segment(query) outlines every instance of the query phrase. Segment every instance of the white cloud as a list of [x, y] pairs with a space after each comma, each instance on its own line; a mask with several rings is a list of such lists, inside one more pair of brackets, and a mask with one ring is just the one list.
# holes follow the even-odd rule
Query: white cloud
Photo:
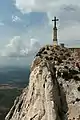
[[[16, 3], [15, 4], [18, 9], [22, 11], [20, 12], [27, 13], [33, 11], [42, 12], [46, 12], [51, 11], [55, 8], [60, 6], [65, 3], [66, 3], [66, 0], [62, 1], [64, 0], [15, 0]], [[68, 0], [68, 1], [69, 1], [70, 0]]]
[[[74, 40], [76, 42], [74, 43], [71, 44], [75, 44], [78, 39], [79, 41], [80, 39], [80, 32], [79, 34], [80, 28], [80, 24], [78, 23], [75, 24], [71, 25], [73, 26], [68, 26], [64, 28], [64, 29], [59, 32], [59, 36], [61, 40], [62, 39], [66, 41], [68, 40], [69, 42], [69, 40], [73, 42]], [[79, 42], [80, 45], [80, 40]], [[65, 33], [66, 33], [66, 34], [65, 35]]]
[[52, 23], [52, 20], [53, 16], [57, 16], [60, 20], [58, 24], [59, 26], [59, 34], [60, 38], [59, 39], [65, 40], [63, 39], [69, 40], [76, 39], [74, 40], [79, 39], [80, 39], [80, 32], [79, 34], [80, 28], [80, 15], [79, 17], [80, 11], [80, 0], [15, 0], [15, 5], [17, 8], [18, 9], [24, 14], [32, 12], [46, 12], [47, 15], [49, 19], [49, 23]]
[[[15, 4], [18, 9], [23, 13], [27, 13], [36, 11], [37, 12], [46, 12], [47, 13], [50, 18], [51, 16], [51, 20], [54, 15], [61, 16], [59, 15], [64, 13], [62, 13], [64, 10], [69, 12], [70, 10], [69, 16], [72, 11], [74, 13], [78, 6], [79, 9], [80, 7], [80, 1], [78, 0], [15, 0]], [[65, 13], [64, 16], [66, 16]]]
[[16, 22], [21, 21], [20, 17], [13, 15], [12, 16], [12, 22]]
[[59, 23], [61, 28], [59, 29], [63, 29], [63, 27], [66, 27], [68, 25], [72, 26], [73, 23], [74, 25], [77, 21], [80, 25], [80, 15], [79, 17], [80, 11], [80, 0], [15, 0], [15, 5], [17, 8], [18, 9], [24, 14], [31, 12], [46, 12], [49, 19], [49, 23], [52, 23], [52, 20], [53, 16], [57, 16], [60, 20]]
[[26, 43], [26, 44], [21, 40], [20, 36], [15, 36], [11, 41], [10, 39], [10, 43], [5, 46], [4, 50], [1, 51], [1, 56], [14, 57], [21, 57], [34, 56], [36, 54], [40, 47], [40, 43], [35, 39], [31, 39], [30, 42], [31, 43]]

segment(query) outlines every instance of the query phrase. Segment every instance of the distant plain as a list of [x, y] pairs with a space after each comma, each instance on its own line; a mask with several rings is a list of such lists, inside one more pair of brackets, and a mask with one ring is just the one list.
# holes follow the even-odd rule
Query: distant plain
[[11, 66], [6, 66], [4, 67], [0, 67], [0, 120], [4, 120], [5, 117], [8, 112], [12, 106], [14, 101], [16, 98], [16, 97], [20, 95], [23, 89], [24, 88], [28, 85], [29, 79], [30, 70], [29, 66], [25, 67], [27, 66], [23, 67]]

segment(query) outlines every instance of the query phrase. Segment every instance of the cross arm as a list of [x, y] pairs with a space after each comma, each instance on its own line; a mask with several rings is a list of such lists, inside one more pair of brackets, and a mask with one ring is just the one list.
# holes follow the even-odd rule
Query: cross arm
[[59, 21], [59, 19], [52, 19], [52, 21]]

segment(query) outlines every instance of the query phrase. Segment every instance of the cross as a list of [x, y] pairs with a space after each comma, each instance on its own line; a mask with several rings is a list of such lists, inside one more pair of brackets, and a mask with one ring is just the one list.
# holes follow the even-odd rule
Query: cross
[[51, 20], [54, 21], [54, 28], [56, 28], [56, 22], [60, 20], [58, 18], [57, 20], [55, 16], [54, 19]]
[[54, 25], [53, 32], [53, 39], [52, 37], [54, 46], [57, 46], [58, 45], [57, 36], [57, 31], [56, 22], [60, 20], [58, 18], [57, 20], [55, 16], [54, 19], [51, 21], [54, 21]]

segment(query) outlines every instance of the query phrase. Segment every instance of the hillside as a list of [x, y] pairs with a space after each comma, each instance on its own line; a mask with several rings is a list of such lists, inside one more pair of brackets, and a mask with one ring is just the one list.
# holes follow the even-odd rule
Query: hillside
[[44, 47], [40, 49], [35, 58], [33, 62], [32, 62], [30, 78], [29, 79], [29, 86], [23, 90], [23, 92], [20, 97], [16, 97], [18, 98], [14, 101], [14, 104], [9, 112], [6, 117], [5, 120], [71, 120], [75, 119], [76, 120], [80, 120], [80, 68], [79, 59], [77, 62], [78, 57], [76, 53], [73, 53], [70, 49], [59, 46], [55, 47], [48, 45], [49, 46], [44, 46]]

